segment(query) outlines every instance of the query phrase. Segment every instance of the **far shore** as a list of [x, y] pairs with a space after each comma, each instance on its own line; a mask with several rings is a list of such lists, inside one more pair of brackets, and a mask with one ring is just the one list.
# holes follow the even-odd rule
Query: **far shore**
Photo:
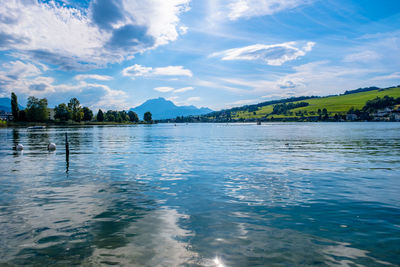
[[83, 122], [75, 122], [69, 121], [71, 122], [8, 122], [4, 125], [2, 126], [7, 127], [21, 127], [42, 126], [81, 126], [102, 125], [111, 125], [115, 126], [122, 125], [126, 125], [153, 124], [157, 122], [154, 122], [150, 123], [142, 122], [136, 122], [138, 123], [132, 122], [99, 122], [95, 121]]
[[[77, 126], [117, 126], [140, 125], [165, 124], [199, 124], [197, 123], [206, 124], [236, 124], [234, 123], [243, 124], [257, 124], [257, 121], [241, 121], [219, 122], [176, 122], [154, 121], [152, 123], [140, 122], [135, 123], [133, 122], [100, 122], [93, 121], [89, 122], [9, 122], [2, 124], [0, 124], [0, 128], [12, 127], [15, 128], [25, 128], [35, 126], [68, 126], [72, 127]], [[394, 122], [392, 121], [331, 121], [307, 121], [285, 120], [276, 120], [274, 121], [264, 121], [261, 123], [291, 123], [295, 122], [304, 123], [337, 123], [366, 122]]]

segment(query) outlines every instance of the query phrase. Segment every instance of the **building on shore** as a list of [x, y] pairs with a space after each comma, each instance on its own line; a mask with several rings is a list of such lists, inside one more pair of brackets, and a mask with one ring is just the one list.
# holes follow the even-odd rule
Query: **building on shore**
[[8, 112], [0, 111], [0, 120], [7, 121], [11, 121], [13, 120], [13, 116], [11, 112]]
[[55, 112], [54, 108], [49, 108], [48, 111], [48, 120], [52, 121], [55, 120]]

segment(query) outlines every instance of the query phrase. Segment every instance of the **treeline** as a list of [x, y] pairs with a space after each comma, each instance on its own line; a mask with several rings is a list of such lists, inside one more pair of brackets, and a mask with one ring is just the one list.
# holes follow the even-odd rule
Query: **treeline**
[[391, 109], [400, 104], [400, 97], [396, 98], [387, 96], [382, 97], [384, 98], [376, 97], [375, 99], [369, 100], [366, 103], [364, 107], [360, 110], [353, 107], [352, 107], [348, 110], [347, 114], [354, 114], [358, 120], [369, 120], [373, 119], [374, 114], [380, 110], [387, 108]]
[[23, 110], [19, 110], [17, 97], [13, 92], [11, 95], [11, 106], [13, 118], [14, 121], [19, 121], [40, 122], [44, 122], [48, 120], [49, 114], [48, 106], [48, 102], [46, 98], [41, 99], [31, 96], [28, 99], [26, 108]]
[[[124, 123], [128, 122], [135, 123], [141, 122], [138, 116], [134, 111], [118, 111], [108, 110], [106, 113], [99, 109], [95, 117], [92, 110], [88, 107], [82, 107], [78, 99], [76, 98], [71, 98], [67, 104], [62, 103], [54, 107], [54, 120], [57, 122], [87, 122], [91, 121], [104, 122], [113, 122]], [[28, 97], [27, 105], [24, 110], [19, 110], [17, 97], [14, 92], [11, 95], [11, 108], [14, 122], [20, 121], [35, 122], [45, 122], [53, 120], [50, 114], [51, 111], [48, 107], [48, 102], [46, 98], [39, 99], [32, 96]], [[147, 123], [152, 123], [152, 114], [149, 112], [145, 112], [143, 120]]]
[[66, 121], [71, 121], [69, 120], [76, 122], [87, 121], [91, 121], [93, 118], [93, 111], [91, 110], [87, 107], [81, 107], [79, 100], [77, 98], [73, 98], [67, 103], [69, 104], [62, 103], [58, 105], [54, 108], [54, 118], [57, 120], [65, 122]]
[[261, 108], [265, 106], [279, 104], [283, 103], [287, 103], [306, 100], [309, 99], [320, 98], [317, 96], [303, 96], [299, 97], [292, 97], [284, 99], [267, 101], [256, 104], [250, 105], [244, 105], [246, 106], [232, 108], [219, 111], [215, 111], [205, 115], [202, 115], [202, 117], [206, 117], [213, 118], [211, 117], [226, 118], [230, 118], [230, 115], [237, 112], [242, 111], [255, 112]]
[[353, 90], [346, 90], [344, 94], [345, 95], [358, 93], [362, 92], [366, 92], [375, 90], [379, 90], [380, 88], [373, 86], [372, 87], [360, 88]]
[[305, 107], [309, 105], [309, 103], [305, 102], [301, 102], [297, 103], [289, 103], [277, 104], [274, 106], [273, 107], [273, 112], [270, 114], [286, 114], [289, 110], [302, 107]]
[[391, 108], [395, 106], [396, 105], [400, 104], [400, 97], [396, 98], [396, 99], [392, 97], [386, 96], [382, 97], [384, 98], [377, 97], [374, 99], [367, 101], [365, 106], [364, 106], [362, 110], [366, 112], [375, 112], [380, 109], [385, 109], [383, 108], [389, 107]]

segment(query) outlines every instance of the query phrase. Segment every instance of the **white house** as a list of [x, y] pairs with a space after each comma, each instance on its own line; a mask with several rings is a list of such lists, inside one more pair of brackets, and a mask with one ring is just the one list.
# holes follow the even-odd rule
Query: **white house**
[[51, 120], [55, 120], [55, 119], [54, 115], [55, 117], [55, 112], [54, 108], [48, 108], [48, 119]]

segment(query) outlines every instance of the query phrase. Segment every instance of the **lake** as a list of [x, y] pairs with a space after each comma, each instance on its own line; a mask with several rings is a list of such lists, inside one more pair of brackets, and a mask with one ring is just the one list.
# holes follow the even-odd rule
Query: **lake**
[[[46, 129], [30, 131], [24, 128], [0, 129], [0, 266], [7, 266], [220, 266], [400, 266], [400, 123], [370, 123], [265, 123], [259, 126], [252, 124], [176, 124], [75, 127], [50, 127]], [[64, 145], [64, 133], [68, 133], [70, 153], [67, 161]], [[47, 152], [47, 145], [50, 141], [57, 144], [56, 152]], [[23, 153], [12, 149], [18, 142], [25, 146]]]

